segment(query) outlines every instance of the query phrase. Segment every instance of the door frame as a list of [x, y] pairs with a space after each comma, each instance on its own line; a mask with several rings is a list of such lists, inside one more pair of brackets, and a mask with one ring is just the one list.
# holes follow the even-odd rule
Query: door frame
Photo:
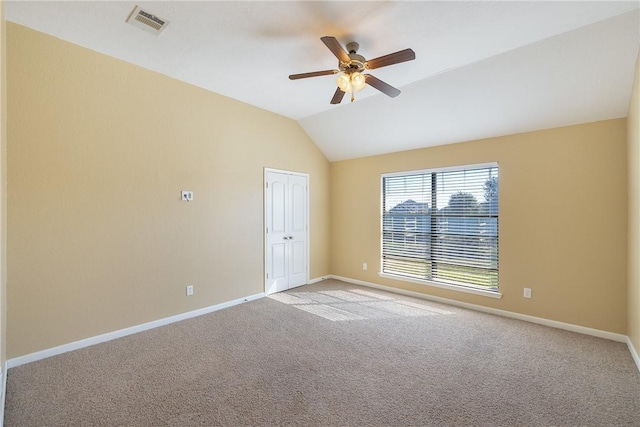
[[262, 187], [263, 191], [263, 291], [266, 295], [267, 287], [267, 260], [268, 246], [267, 237], [267, 214], [266, 216], [267, 198], [268, 192], [266, 191], [267, 173], [271, 172], [304, 177], [306, 178], [306, 198], [305, 202], [306, 242], [306, 271], [305, 284], [309, 284], [310, 272], [310, 226], [309, 222], [310, 214], [310, 184], [310, 175], [306, 173], [266, 167], [264, 167], [263, 174], [263, 183]]

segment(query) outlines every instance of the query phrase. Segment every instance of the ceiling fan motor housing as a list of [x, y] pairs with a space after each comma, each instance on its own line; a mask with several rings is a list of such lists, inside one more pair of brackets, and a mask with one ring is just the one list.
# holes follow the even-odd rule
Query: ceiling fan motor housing
[[359, 49], [359, 44], [356, 42], [351, 42], [346, 45], [350, 62], [339, 62], [339, 69], [346, 74], [350, 74], [356, 72], [362, 72], [365, 68], [366, 59], [361, 55], [357, 54], [357, 50]]

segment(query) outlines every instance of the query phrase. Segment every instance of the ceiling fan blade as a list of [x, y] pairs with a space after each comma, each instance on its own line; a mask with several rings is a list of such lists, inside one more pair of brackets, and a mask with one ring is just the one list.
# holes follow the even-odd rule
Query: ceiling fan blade
[[324, 71], [319, 71], [306, 73], [294, 74], [289, 76], [289, 79], [293, 80], [312, 77], [328, 75], [336, 74], [340, 72], [337, 70], [322, 70]]
[[366, 78], [366, 83], [371, 86], [377, 89], [392, 98], [397, 97], [401, 92], [400, 90], [367, 73]]
[[333, 104], [340, 104], [345, 94], [340, 88], [337, 88], [336, 92], [334, 94], [333, 98], [332, 98], [330, 103]]
[[400, 51], [376, 58], [366, 61], [366, 68], [370, 69], [374, 69], [383, 67], [403, 62], [409, 61], [415, 59], [415, 52], [409, 48], [404, 50]]
[[348, 62], [351, 60], [347, 52], [343, 48], [335, 37], [329, 36], [320, 37], [322, 41], [341, 62]]

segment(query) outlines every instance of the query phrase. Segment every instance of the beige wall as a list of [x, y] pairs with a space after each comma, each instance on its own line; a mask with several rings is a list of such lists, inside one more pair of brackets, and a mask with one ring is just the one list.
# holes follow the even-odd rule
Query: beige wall
[[[88, 337], [258, 293], [263, 291], [263, 167], [270, 167], [310, 173], [310, 278], [329, 274], [329, 163], [296, 122], [11, 23], [7, 24], [8, 97], [8, 358], [15, 357]], [[180, 190], [194, 190], [194, 202], [180, 202]], [[196, 286], [193, 298], [184, 296], [187, 283]]]
[[[627, 239], [626, 119], [619, 119], [575, 126], [338, 162], [331, 164], [331, 272], [336, 275], [510, 311], [622, 334], [626, 333], [627, 263]], [[500, 181], [500, 290], [504, 296], [500, 300], [378, 277], [380, 268], [380, 177], [382, 173], [488, 162], [499, 161]], [[533, 299], [522, 298], [524, 286], [532, 289]], [[362, 262], [368, 262], [369, 270], [362, 271]]]
[[6, 360], [6, 279], [7, 275], [6, 260], [7, 225], [6, 216], [6, 190], [7, 180], [6, 175], [7, 171], [6, 116], [6, 29], [4, 15], [4, 2], [0, 0], [0, 373], [4, 368], [4, 364]]
[[640, 353], [640, 54], [636, 63], [635, 74], [628, 116], [628, 160], [629, 182], [629, 231], [628, 254], [629, 265], [628, 274], [628, 334], [637, 352]]

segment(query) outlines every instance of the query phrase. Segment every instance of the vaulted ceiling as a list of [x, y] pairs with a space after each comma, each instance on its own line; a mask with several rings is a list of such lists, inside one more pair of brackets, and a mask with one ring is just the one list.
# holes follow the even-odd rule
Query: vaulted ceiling
[[[155, 2], [39, 1], [5, 1], [5, 19], [296, 120], [331, 161], [365, 156], [626, 116], [640, 37], [639, 1], [582, 2], [524, 1], [505, 2], [329, 1], [197, 2], [163, 1]], [[337, 60], [320, 40], [320, 36], [333, 35], [344, 45], [352, 40], [361, 44], [358, 53], [369, 59], [410, 47], [416, 52], [416, 60], [370, 71], [375, 76], [403, 91], [397, 98], [390, 98], [369, 86], [357, 93], [353, 104], [347, 95], [339, 106], [328, 104], [336, 88], [334, 75], [291, 81], [288, 74], [337, 68]], [[136, 4], [170, 23], [157, 38], [124, 22]]]

